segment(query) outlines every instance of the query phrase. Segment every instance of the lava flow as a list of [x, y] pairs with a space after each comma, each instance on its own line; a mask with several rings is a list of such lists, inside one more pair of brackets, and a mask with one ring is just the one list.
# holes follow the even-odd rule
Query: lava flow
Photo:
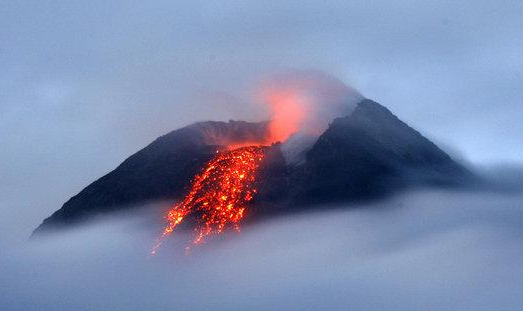
[[166, 219], [167, 223], [165, 229], [150, 253], [154, 255], [164, 239], [173, 233], [174, 229], [191, 214], [196, 218], [196, 235], [192, 243], [196, 245], [204, 242], [205, 237], [215, 233], [222, 233], [230, 228], [239, 231], [239, 222], [243, 217], [247, 203], [253, 199], [253, 195], [257, 192], [255, 184], [257, 169], [265, 154], [262, 146], [250, 146], [222, 152], [218, 152], [216, 156], [207, 163], [203, 171], [194, 178], [189, 192], [182, 201], [174, 206], [167, 212]]

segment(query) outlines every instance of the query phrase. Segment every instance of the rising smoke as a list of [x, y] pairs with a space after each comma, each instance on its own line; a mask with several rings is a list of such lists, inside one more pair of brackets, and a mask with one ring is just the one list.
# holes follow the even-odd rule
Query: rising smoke
[[288, 163], [298, 162], [302, 160], [303, 154], [325, 130], [330, 122], [335, 118], [348, 115], [352, 112], [356, 105], [363, 97], [360, 93], [333, 76], [317, 70], [295, 71], [276, 75], [263, 83], [259, 93], [262, 102], [268, 105], [270, 111], [269, 142], [284, 142], [282, 150]]

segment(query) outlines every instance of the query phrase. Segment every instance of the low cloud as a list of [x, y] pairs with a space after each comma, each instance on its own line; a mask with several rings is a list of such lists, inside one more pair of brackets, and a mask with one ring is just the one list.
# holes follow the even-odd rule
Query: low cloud
[[3, 310], [211, 310], [319, 310], [346, 310], [352, 308], [360, 310], [505, 310], [517, 310], [523, 301], [520, 294], [520, 287], [523, 281], [523, 270], [518, 260], [522, 255], [523, 215], [519, 208], [523, 202], [522, 194], [489, 194], [431, 191], [405, 194], [375, 204], [345, 206], [341, 209], [333, 209], [278, 218], [244, 227], [242, 233], [219, 237], [196, 249], [188, 256], [184, 256], [184, 246], [191, 232], [176, 232], [163, 246], [157, 256], [150, 257], [148, 253], [157, 233], [151, 226], [159, 215], [140, 214], [124, 218], [119, 217], [16, 247], [7, 247], [0, 257], [0, 304]]

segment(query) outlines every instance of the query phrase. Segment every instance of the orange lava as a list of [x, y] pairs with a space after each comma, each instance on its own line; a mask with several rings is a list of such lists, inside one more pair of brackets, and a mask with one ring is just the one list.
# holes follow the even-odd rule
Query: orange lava
[[[192, 243], [196, 245], [202, 243], [207, 236], [217, 233], [222, 233], [229, 229], [240, 230], [239, 221], [243, 218], [247, 203], [253, 199], [253, 195], [257, 192], [255, 184], [257, 169], [265, 154], [262, 146], [249, 146], [217, 153], [217, 155], [207, 163], [203, 171], [194, 178], [189, 192], [182, 201], [171, 208], [166, 215], [167, 225], [150, 253], [155, 254], [165, 238], [172, 234], [175, 228], [191, 214], [195, 215], [196, 223], [195, 231], [196, 235]], [[187, 246], [186, 251], [191, 247]]]

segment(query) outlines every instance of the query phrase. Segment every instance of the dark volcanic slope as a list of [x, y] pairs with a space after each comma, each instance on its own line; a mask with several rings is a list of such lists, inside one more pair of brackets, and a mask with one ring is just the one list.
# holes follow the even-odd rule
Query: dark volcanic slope
[[[309, 203], [374, 198], [411, 185], [429, 184], [450, 186], [464, 183], [473, 178], [471, 174], [454, 161], [434, 144], [393, 115], [389, 110], [375, 102], [366, 99], [359, 103], [351, 115], [335, 119], [307, 153], [305, 162], [297, 166], [286, 166], [279, 143], [268, 148], [267, 158], [260, 169], [258, 202], [267, 208], [257, 209], [261, 213], [268, 212], [273, 202], [285, 202], [289, 204], [280, 204], [279, 209], [296, 209]], [[226, 145], [244, 142], [262, 141], [267, 131], [267, 122], [253, 123], [238, 121], [224, 122], [200, 122], [172, 132], [159, 138], [149, 145], [127, 159], [113, 171], [91, 184], [69, 200], [57, 211], [43, 222], [35, 232], [79, 222], [93, 216], [123, 209], [144, 201], [167, 199], [174, 200], [180, 198], [192, 178], [213, 155], [216, 149]]]
[[91, 184], [67, 201], [63, 206], [44, 221], [35, 232], [49, 228], [73, 224], [93, 216], [110, 212], [129, 207], [134, 204], [152, 200], [171, 199], [179, 199], [188, 183], [207, 161], [213, 157], [217, 148], [231, 143], [260, 140], [265, 137], [266, 129], [266, 122], [256, 123], [250, 123], [242, 121], [216, 122], [209, 121], [197, 123], [171, 132], [159, 138], [127, 159], [114, 170]]
[[364, 99], [350, 116], [335, 119], [306, 155], [306, 162], [295, 169], [294, 184], [294, 195], [296, 199], [306, 202], [329, 202], [357, 198], [372, 198], [407, 186], [428, 184], [449, 186], [463, 184], [471, 181], [472, 175], [429, 140], [400, 120], [384, 107], [373, 101]]

